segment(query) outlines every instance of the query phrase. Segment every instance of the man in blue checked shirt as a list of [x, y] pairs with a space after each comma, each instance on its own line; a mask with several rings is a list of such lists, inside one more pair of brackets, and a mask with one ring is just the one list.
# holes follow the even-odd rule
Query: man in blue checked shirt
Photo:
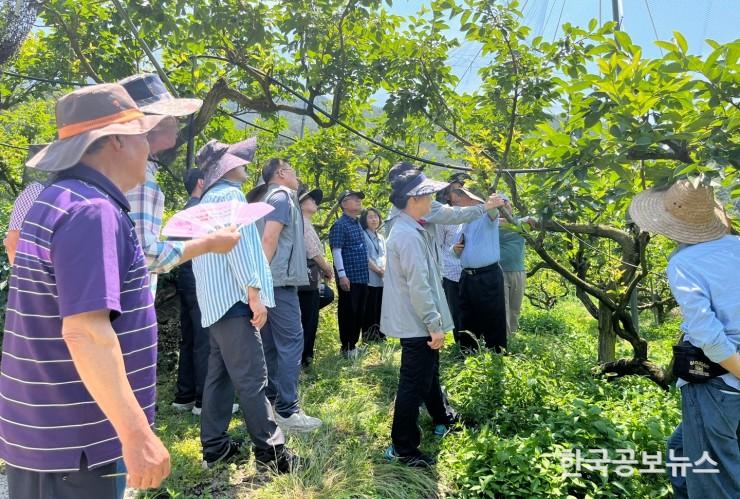
[[[220, 243], [221, 238], [225, 242], [230, 242], [229, 251], [236, 243], [233, 233], [217, 232], [206, 238], [189, 241], [160, 241], [160, 235], [165, 197], [156, 179], [158, 164], [151, 159], [158, 154], [175, 146], [177, 137], [177, 126], [175, 121], [165, 121], [146, 135], [150, 146], [150, 160], [147, 164], [146, 181], [126, 194], [131, 210], [129, 215], [135, 224], [135, 230], [145, 255], [150, 274], [150, 284], [152, 293], [156, 298], [157, 274], [167, 272], [176, 266], [197, 256], [214, 250]], [[200, 99], [173, 98], [157, 74], [141, 74], [128, 77], [119, 82], [145, 114], [164, 115], [180, 118], [188, 116], [198, 111], [203, 103]], [[185, 410], [189, 410], [194, 406], [190, 404]]]
[[[685, 342], [675, 348], [674, 372], [679, 378], [677, 385], [681, 389], [682, 407], [682, 422], [668, 441], [670, 477], [676, 499], [692, 498], [733, 499], [740, 497], [740, 237], [728, 234], [729, 222], [714, 198], [713, 188], [694, 184], [687, 180], [679, 180], [667, 190], [651, 189], [635, 196], [629, 209], [630, 216], [641, 230], [661, 234], [679, 243], [679, 249], [671, 256], [667, 269], [668, 280], [683, 317], [682, 329]], [[682, 477], [676, 468], [682, 459], [689, 471]]]
[[341, 353], [348, 358], [356, 358], [360, 352], [356, 347], [359, 340], [368, 288], [369, 274], [368, 255], [363, 231], [358, 218], [362, 210], [362, 200], [365, 194], [358, 191], [346, 190], [337, 198], [343, 214], [332, 226], [329, 233], [329, 241], [334, 261], [335, 273], [338, 285], [338, 322], [341, 345]]

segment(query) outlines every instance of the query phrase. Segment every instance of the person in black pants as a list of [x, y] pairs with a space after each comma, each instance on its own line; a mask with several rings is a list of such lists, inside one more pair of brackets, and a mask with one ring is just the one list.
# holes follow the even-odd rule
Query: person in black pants
[[326, 260], [324, 256], [324, 247], [317, 234], [312, 224], [312, 219], [323, 199], [323, 192], [319, 189], [308, 191], [302, 187], [298, 192], [298, 198], [304, 219], [304, 239], [306, 250], [307, 265], [309, 273], [309, 285], [299, 287], [298, 293], [304, 337], [304, 345], [301, 363], [304, 368], [309, 367], [313, 360], [314, 354], [314, 347], [319, 319], [319, 311], [331, 303], [334, 298], [333, 292], [324, 282], [334, 278], [332, 267]]
[[361, 212], [364, 193], [357, 191], [346, 190], [339, 197], [338, 202], [344, 214], [332, 225], [329, 235], [338, 287], [338, 323], [341, 345], [341, 352], [346, 358], [356, 359], [362, 352], [356, 347], [359, 340], [367, 295], [369, 275], [368, 254], [364, 239], [363, 231], [357, 219]]
[[[505, 198], [494, 194], [494, 208], [475, 221], [461, 226], [453, 251], [460, 259], [463, 270], [461, 275], [459, 300], [461, 329], [460, 334], [460, 347], [465, 350], [478, 350], [478, 339], [484, 339], [485, 346], [499, 352], [506, 350], [506, 312], [503, 275], [499, 262], [500, 257], [498, 208], [504, 205]], [[474, 199], [481, 199], [464, 189], [457, 189], [456, 192]]]
[[439, 383], [439, 350], [444, 345], [445, 333], [453, 329], [453, 323], [441, 284], [441, 276], [434, 256], [433, 239], [419, 222], [431, 210], [432, 194], [447, 185], [429, 180], [418, 170], [404, 172], [393, 179], [391, 201], [400, 212], [388, 238], [383, 301], [381, 316], [381, 328], [387, 336], [399, 338], [402, 349], [400, 373], [391, 432], [392, 445], [385, 451], [385, 458], [414, 467], [432, 466], [436, 459], [421, 452], [419, 448], [421, 437], [418, 425], [419, 406], [423, 402], [432, 418], [435, 434], [444, 435], [457, 420], [457, 414], [447, 401]]
[[[192, 270], [192, 262], [188, 261], [180, 265], [177, 288], [180, 299], [180, 312], [181, 334], [176, 391], [175, 399], [172, 405], [175, 409], [183, 411], [193, 411], [196, 415], [201, 412], [203, 388], [208, 367], [209, 347], [209, 330], [201, 326], [201, 312], [197, 301], [195, 277]], [[203, 193], [204, 181], [203, 171], [194, 167], [186, 173], [184, 181], [185, 187], [190, 197], [184, 207], [186, 209], [198, 204]]]
[[380, 328], [380, 318], [382, 306], [383, 282], [386, 262], [386, 244], [385, 237], [379, 231], [382, 219], [379, 211], [372, 207], [362, 211], [360, 218], [360, 224], [364, 231], [365, 242], [368, 253], [369, 276], [368, 287], [368, 293], [362, 325], [362, 333], [364, 342], [372, 342], [383, 341], [385, 337]]

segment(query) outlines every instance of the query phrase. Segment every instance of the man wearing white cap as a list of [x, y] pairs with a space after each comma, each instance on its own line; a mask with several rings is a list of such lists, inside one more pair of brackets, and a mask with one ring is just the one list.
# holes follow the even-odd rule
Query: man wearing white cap
[[674, 347], [674, 370], [682, 396], [682, 421], [668, 442], [668, 460], [669, 476], [676, 498], [708, 498], [737, 499], [740, 494], [740, 238], [728, 234], [728, 220], [714, 198], [712, 188], [680, 179], [667, 190], [651, 189], [635, 196], [629, 209], [630, 216], [641, 230], [661, 234], [677, 242], [679, 246], [668, 262], [667, 273], [669, 284], [683, 315], [682, 329], [685, 341]]

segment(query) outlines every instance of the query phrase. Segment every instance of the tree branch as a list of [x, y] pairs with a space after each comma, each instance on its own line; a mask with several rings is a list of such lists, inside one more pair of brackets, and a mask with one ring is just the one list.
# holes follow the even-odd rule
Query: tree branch
[[632, 246], [633, 241], [628, 232], [607, 225], [599, 224], [581, 224], [563, 223], [549, 220], [542, 223], [537, 221], [536, 227], [546, 230], [550, 232], [584, 234], [600, 237], [608, 238], [616, 242], [621, 246]]
[[[92, 67], [80, 46], [76, 29], [74, 29], [65, 22], [62, 15], [58, 11], [44, 4], [44, 8], [53, 15], [66, 34], [70, 42], [70, 46], [85, 70], [89, 77], [93, 79], [97, 83], [103, 83], [103, 80]], [[76, 16], [76, 12], [72, 15]]]
[[523, 233], [522, 235], [543, 260], [547, 263], [549, 267], [557, 272], [567, 280], [578, 287], [580, 287], [586, 292], [598, 299], [612, 310], [616, 309], [616, 303], [610, 298], [606, 292], [598, 288], [592, 284], [574, 274], [567, 269], [553, 258], [543, 247], [541, 241], [536, 240], [526, 233]]

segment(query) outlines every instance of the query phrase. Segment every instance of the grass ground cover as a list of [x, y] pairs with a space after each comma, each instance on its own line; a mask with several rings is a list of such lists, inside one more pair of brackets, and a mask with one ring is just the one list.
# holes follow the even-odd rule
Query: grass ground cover
[[[565, 477], [559, 452], [605, 448], [615, 458], [617, 449], [633, 449], [639, 462], [641, 453], [663, 451], [664, 441], [680, 418], [678, 395], [674, 390], [667, 394], [647, 380], [632, 378], [610, 381], [592, 376], [596, 344], [595, 325], [577, 303], [566, 303], [547, 313], [528, 308], [522, 318], [522, 328], [510, 345], [511, 353], [506, 358], [485, 353], [463, 358], [450, 339], [442, 355], [442, 378], [447, 392], [466, 422], [466, 428], [439, 441], [431, 435], [431, 421], [423, 409], [420, 423], [424, 431], [423, 449], [439, 456], [437, 468], [422, 472], [384, 461], [382, 454], [388, 444], [400, 354], [397, 341], [370, 346], [365, 356], [355, 362], [340, 358], [334, 311], [329, 309], [322, 313], [315, 364], [301, 379], [303, 407], [324, 421], [322, 429], [310, 435], [290, 435], [288, 445], [311, 462], [307, 468], [291, 475], [266, 477], [256, 474], [251, 455], [245, 463], [224, 465], [208, 471], [201, 470], [198, 418], [171, 409], [174, 373], [160, 372], [158, 431], [172, 455], [173, 472], [164, 489], [140, 497], [315, 498], [554, 497], [666, 497], [670, 495], [666, 474], [617, 476], [613, 467], [607, 477], [585, 470], [582, 477]], [[674, 322], [658, 327], [646, 326], [659, 360], [666, 362], [678, 325]], [[232, 419], [231, 431], [247, 436], [241, 417]]]

